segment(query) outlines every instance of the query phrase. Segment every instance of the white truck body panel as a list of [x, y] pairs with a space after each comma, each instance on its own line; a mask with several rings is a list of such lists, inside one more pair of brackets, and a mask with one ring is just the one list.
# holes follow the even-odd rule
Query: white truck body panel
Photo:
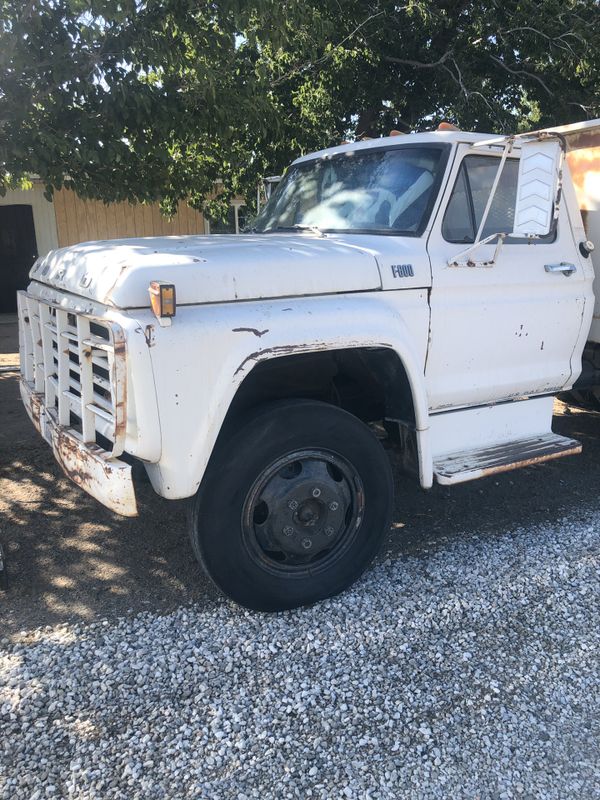
[[430, 415], [430, 433], [434, 460], [465, 449], [465, 431], [468, 431], [468, 445], [474, 450], [480, 450], [502, 442], [516, 441], [527, 436], [541, 435], [548, 431], [553, 411], [553, 396], [544, 396], [518, 402], [509, 402], [475, 407]]
[[[467, 145], [459, 145], [441, 204], [428, 241], [428, 251], [432, 262], [433, 286], [431, 297], [431, 340], [427, 359], [426, 376], [430, 409], [434, 410], [496, 402], [516, 397], [555, 392], [570, 385], [578, 376], [591, 315], [591, 285], [594, 277], [592, 264], [578, 253], [575, 236], [583, 237], [579, 212], [571, 193], [565, 191], [565, 202], [561, 203], [557, 237], [553, 242], [505, 243], [494, 266], [455, 267], [447, 264], [461, 248], [460, 244], [446, 241], [442, 232], [443, 210], [447, 207], [463, 158], [473, 152]], [[570, 277], [545, 271], [545, 264], [575, 261], [576, 270]], [[491, 261], [496, 247], [495, 242], [480, 246], [477, 261]]]
[[158, 237], [83, 243], [52, 252], [33, 266], [31, 277], [42, 283], [74, 292], [95, 301], [120, 308], [148, 308], [148, 287], [151, 280], [167, 281], [177, 286], [177, 304], [184, 305], [264, 298], [363, 291], [381, 288], [376, 260], [353, 240], [348, 244], [341, 240], [324, 242], [317, 236], [311, 237], [301, 234], [273, 235], [219, 235]]
[[[60, 289], [73, 291], [93, 301], [120, 308], [143, 308], [148, 306], [148, 285], [152, 279], [176, 284], [178, 305], [366, 291], [382, 288], [411, 288], [429, 286], [432, 280], [424, 240], [366, 235], [327, 234], [326, 240], [317, 235], [304, 234], [182, 236], [159, 237], [84, 243], [53, 251], [34, 265], [31, 276], [40, 283]], [[392, 268], [409, 262], [414, 274], [406, 275]]]
[[[162, 452], [160, 463], [147, 469], [155, 489], [164, 497], [179, 498], [193, 494], [198, 487], [230, 403], [245, 378], [260, 361], [288, 355], [335, 349], [366, 347], [388, 348], [394, 350], [403, 362], [410, 379], [414, 398], [417, 430], [425, 435], [428, 427], [428, 410], [423, 377], [429, 321], [426, 290], [408, 290], [400, 292], [372, 293], [278, 300], [182, 308], [178, 310], [177, 323], [168, 328], [157, 329], [152, 355], [155, 374], [166, 376], [157, 385], [158, 408], [161, 422]], [[431, 456], [424, 459], [422, 479], [425, 485], [432, 485]], [[147, 312], [139, 319], [141, 325], [152, 324], [152, 315]]]
[[[552, 243], [506, 244], [494, 266], [454, 267], [447, 265], [462, 245], [445, 241], [440, 225], [462, 160], [484, 136], [458, 132], [411, 135], [410, 143], [445, 142], [453, 148], [427, 225], [421, 236], [363, 234], [275, 233], [240, 236], [178, 237], [86, 243], [54, 252], [34, 265], [25, 305], [46, 314], [46, 305], [71, 314], [107, 319], [124, 332], [119, 375], [127, 383], [124, 452], [143, 460], [156, 492], [172, 499], [192, 496], [199, 486], [229, 408], [248, 375], [262, 361], [304, 353], [361, 348], [386, 349], [396, 353], [406, 372], [413, 404], [419, 480], [424, 488], [433, 485], [436, 459], [452, 457], [453, 448], [464, 451], [463, 441], [480, 448], [550, 431], [552, 398], [538, 398], [571, 386], [577, 376], [593, 308], [593, 263], [579, 254], [577, 246], [584, 234], [576, 199], [567, 174], [556, 239]], [[24, 375], [30, 408], [45, 406], [44, 381], [53, 380], [52, 341], [43, 358], [33, 345], [27, 361], [32, 374]], [[161, 326], [149, 306], [149, 281], [174, 283], [177, 294], [177, 312], [170, 326]], [[401, 146], [405, 136], [332, 148], [327, 154]], [[576, 270], [569, 277], [544, 270], [547, 263], [573, 261]], [[38, 323], [23, 314], [20, 329], [29, 335]], [[94, 495], [110, 506], [109, 492], [104, 497], [95, 477]], [[86, 341], [78, 341], [81, 365], [87, 357]], [[124, 475], [118, 458], [111, 461], [120, 482]], [[483, 263], [495, 247], [483, 244]], [[95, 447], [83, 436], [82, 447]], [[499, 153], [491, 146], [486, 155]]]

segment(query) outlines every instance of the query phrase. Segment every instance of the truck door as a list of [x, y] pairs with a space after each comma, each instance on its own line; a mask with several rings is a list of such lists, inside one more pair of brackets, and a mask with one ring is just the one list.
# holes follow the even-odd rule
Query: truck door
[[[495, 262], [492, 266], [450, 267], [447, 263], [474, 241], [501, 157], [497, 149], [487, 148], [484, 153], [467, 145], [459, 145], [447, 187], [428, 241], [432, 270], [430, 341], [425, 372], [431, 410], [484, 404], [537, 394], [554, 393], [570, 383], [572, 372], [577, 375], [591, 311], [593, 271], [590, 260], [579, 257], [566, 202], [561, 203], [557, 233], [534, 241], [507, 238]], [[507, 159], [482, 237], [512, 230], [518, 175], [518, 159]], [[478, 262], [492, 261], [496, 245], [494, 241], [479, 247], [474, 256]]]

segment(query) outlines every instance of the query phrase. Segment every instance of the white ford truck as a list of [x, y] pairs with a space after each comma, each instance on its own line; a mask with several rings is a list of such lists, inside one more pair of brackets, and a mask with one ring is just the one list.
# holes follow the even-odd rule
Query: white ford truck
[[585, 231], [567, 160], [568, 131], [497, 137], [453, 131], [437, 131], [343, 145], [297, 159], [247, 234], [240, 236], [185, 236], [85, 243], [53, 252], [33, 265], [29, 289], [18, 296], [24, 406], [67, 474], [98, 500], [121, 515], [137, 514], [131, 463], [142, 463], [156, 492], [166, 499], [191, 498], [190, 533], [195, 553], [221, 591], [248, 608], [270, 610], [296, 607], [335, 594], [353, 582], [373, 558], [389, 525], [394, 489], [389, 461], [373, 429], [387, 430], [401, 449], [405, 472], [423, 487], [457, 483], [581, 451], [579, 442], [552, 433], [553, 395], [572, 387], [582, 373], [582, 356], [594, 314], [592, 247]]

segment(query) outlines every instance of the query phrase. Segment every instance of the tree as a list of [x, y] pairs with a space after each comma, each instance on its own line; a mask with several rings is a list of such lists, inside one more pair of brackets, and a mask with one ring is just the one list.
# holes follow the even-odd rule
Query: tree
[[600, 10], [597, 0], [485, 0], [476, 3], [469, 0], [406, 0], [404, 5], [382, 0], [365, 11], [365, 3], [348, 2], [343, 5], [344, 33], [338, 46], [331, 46], [315, 64], [305, 63], [296, 68], [296, 77], [305, 96], [314, 97], [318, 86], [321, 105], [334, 113], [347, 127], [355, 120], [357, 134], [381, 134], [393, 126], [405, 131], [448, 118], [471, 130], [511, 131], [532, 125], [563, 123], [596, 115], [600, 112], [598, 84], [600, 65]]
[[470, 129], [504, 131], [572, 121], [599, 114], [600, 40], [597, 0], [405, 0], [404, 6], [389, 0], [212, 0], [0, 0], [0, 190], [34, 172], [42, 177], [49, 193], [65, 184], [85, 197], [111, 200], [160, 201], [168, 212], [183, 197], [200, 208], [220, 178], [224, 201], [237, 191], [252, 199], [259, 176], [281, 170], [297, 154], [333, 144], [344, 138], [431, 127], [444, 117]]

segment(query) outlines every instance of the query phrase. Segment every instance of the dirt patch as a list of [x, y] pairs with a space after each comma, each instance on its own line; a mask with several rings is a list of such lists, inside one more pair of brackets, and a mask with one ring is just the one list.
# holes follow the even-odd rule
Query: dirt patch
[[[140, 516], [129, 520], [111, 513], [65, 478], [47, 445], [34, 430], [21, 405], [16, 374], [0, 374], [0, 539], [7, 552], [10, 585], [8, 592], [0, 592], [0, 617], [4, 633], [13, 637], [34, 627], [72, 620], [91, 620], [96, 617], [112, 617], [139, 610], [166, 611], [193, 601], [208, 605], [223, 601], [194, 560], [185, 527], [186, 503], [161, 500], [146, 482], [138, 487]], [[582, 517], [585, 509], [596, 502], [600, 465], [600, 414], [573, 409], [558, 402], [554, 430], [584, 442], [584, 454], [450, 488], [438, 486], [426, 493], [397, 471], [397, 508], [390, 534], [380, 558], [402, 559], [407, 552], [422, 553], [425, 567], [430, 550], [446, 547], [455, 538], [474, 535], [497, 538], [518, 527], [554, 521], [559, 516]]]
[[19, 365], [19, 358], [18, 331], [16, 321], [16, 315], [10, 314], [0, 314], [0, 368], [13, 367]]

